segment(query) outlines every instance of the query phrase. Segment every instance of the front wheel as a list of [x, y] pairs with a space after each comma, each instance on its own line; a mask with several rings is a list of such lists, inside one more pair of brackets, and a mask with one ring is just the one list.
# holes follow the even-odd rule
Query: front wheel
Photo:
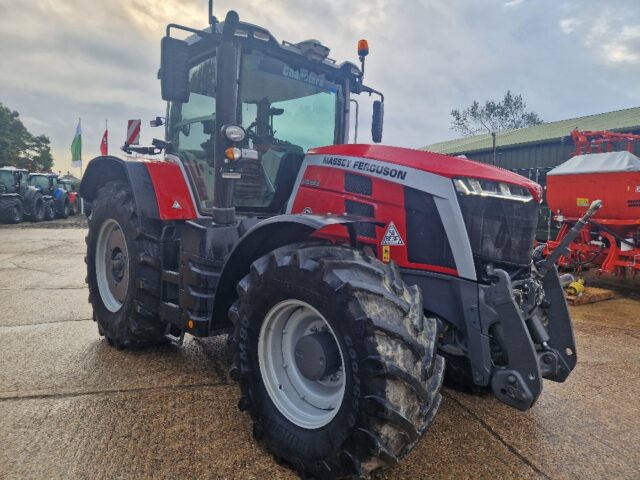
[[48, 221], [55, 219], [55, 212], [54, 203], [53, 199], [49, 198], [48, 199], [44, 199], [44, 215], [43, 220]]
[[368, 477], [372, 472], [392, 466], [413, 447], [432, 422], [441, 400], [440, 389], [445, 361], [436, 354], [437, 321], [423, 316], [421, 293], [417, 287], [407, 287], [401, 279], [396, 266], [384, 264], [354, 249], [324, 244], [302, 243], [280, 248], [254, 262], [249, 273], [238, 285], [239, 298], [229, 312], [235, 326], [232, 341], [237, 351], [231, 375], [239, 380], [242, 393], [240, 407], [250, 411], [254, 424], [254, 436], [262, 439], [275, 456], [291, 465], [303, 477], [333, 478], [349, 476]]
[[37, 191], [31, 200], [31, 209], [29, 217], [29, 220], [33, 222], [40, 222], [44, 220], [45, 216], [45, 201], [41, 193]]

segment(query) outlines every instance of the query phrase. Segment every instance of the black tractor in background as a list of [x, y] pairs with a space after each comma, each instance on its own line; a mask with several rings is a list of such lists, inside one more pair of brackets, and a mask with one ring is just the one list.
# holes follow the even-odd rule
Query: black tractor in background
[[28, 183], [28, 171], [24, 169], [18, 169], [14, 167], [0, 167], [0, 222], [12, 224], [20, 223], [25, 218], [34, 222], [39, 222], [45, 219], [46, 215], [47, 207], [51, 202], [52, 198]]
[[50, 211], [47, 212], [51, 218], [67, 218], [71, 213], [72, 206], [69, 194], [61, 184], [58, 175], [51, 173], [31, 173], [28, 179], [29, 184], [51, 198], [50, 205]]

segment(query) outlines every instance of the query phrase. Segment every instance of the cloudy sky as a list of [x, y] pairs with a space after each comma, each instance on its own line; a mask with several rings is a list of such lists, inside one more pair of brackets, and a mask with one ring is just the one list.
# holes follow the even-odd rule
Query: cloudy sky
[[[497, 0], [215, 0], [213, 9], [222, 18], [230, 7], [237, 10], [242, 20], [267, 27], [277, 39], [295, 42], [315, 37], [330, 47], [332, 59], [356, 61], [356, 40], [367, 37], [372, 52], [367, 60], [367, 83], [385, 92], [385, 144], [418, 147], [457, 136], [450, 129], [450, 109], [465, 107], [475, 99], [499, 98], [509, 89], [523, 95], [529, 106], [547, 121], [640, 106], [640, 1], [634, 0]], [[142, 143], [163, 133], [148, 126], [148, 120], [164, 112], [156, 77], [159, 61], [159, 42], [167, 23], [175, 22], [196, 27], [206, 26], [207, 0], [158, 1], [154, 0], [0, 0], [0, 102], [19, 113], [32, 133], [48, 135], [52, 140], [56, 171], [69, 169], [69, 148], [78, 118], [82, 118], [85, 161], [98, 154], [105, 119], [109, 120], [112, 151], [124, 141], [127, 118], [143, 118]], [[368, 138], [369, 112], [362, 108], [360, 139]]]

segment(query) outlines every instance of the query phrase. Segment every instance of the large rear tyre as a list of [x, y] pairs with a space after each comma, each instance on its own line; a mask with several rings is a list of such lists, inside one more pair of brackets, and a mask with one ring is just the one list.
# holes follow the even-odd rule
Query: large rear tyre
[[74, 216], [78, 214], [80, 210], [79, 207], [79, 197], [75, 197], [77, 198], [70, 204], [70, 210], [69, 214], [70, 216]]
[[160, 227], [158, 223], [138, 216], [131, 189], [126, 182], [112, 181], [103, 186], [98, 193], [87, 238], [87, 280], [90, 292], [89, 299], [93, 306], [94, 318], [98, 323], [99, 332], [105, 336], [108, 342], [119, 348], [145, 346], [162, 341], [165, 331], [165, 324], [160, 321], [157, 315], [160, 296], [160, 252], [159, 239]]
[[301, 243], [280, 248], [254, 262], [249, 273], [238, 285], [239, 298], [229, 312], [235, 328], [231, 340], [236, 352], [231, 374], [240, 381], [241, 393], [240, 408], [249, 410], [254, 423], [254, 435], [263, 441], [278, 459], [291, 465], [301, 476], [318, 478], [367, 477], [373, 472], [392, 466], [414, 446], [432, 422], [441, 401], [440, 390], [445, 361], [436, 354], [437, 321], [423, 316], [421, 293], [417, 287], [407, 287], [402, 281], [396, 266], [384, 264], [351, 248], [323, 244]]
[[23, 218], [23, 204], [21, 199], [16, 197], [1, 199], [0, 202], [0, 222], [8, 224], [16, 224], [22, 222]]

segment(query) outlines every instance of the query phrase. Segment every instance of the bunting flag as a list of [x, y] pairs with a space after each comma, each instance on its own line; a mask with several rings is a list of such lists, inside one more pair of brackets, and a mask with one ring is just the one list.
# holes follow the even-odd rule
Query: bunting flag
[[82, 152], [81, 127], [81, 123], [79, 119], [75, 134], [71, 146], [71, 166], [75, 168], [81, 168], [82, 166], [81, 154]]
[[105, 156], [108, 155], [108, 130], [106, 127], [101, 141], [100, 147], [101, 155]]

